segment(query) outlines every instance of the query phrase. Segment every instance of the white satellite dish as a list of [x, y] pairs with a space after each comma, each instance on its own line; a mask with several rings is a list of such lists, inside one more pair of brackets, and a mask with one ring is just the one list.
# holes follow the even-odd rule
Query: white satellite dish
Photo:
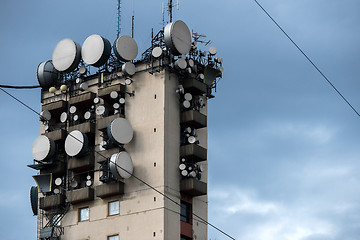
[[64, 112], [62, 113], [61, 113], [60, 117], [60, 121], [61, 123], [65, 123], [67, 120], [67, 114], [68, 113]]
[[98, 106], [97, 106], [95, 111], [96, 113], [96, 115], [103, 115], [104, 114], [106, 109], [104, 105], [100, 105]]
[[182, 163], [182, 164], [179, 165], [179, 169], [182, 170], [186, 169], [186, 165]]
[[60, 189], [56, 188], [53, 190], [54, 194], [59, 194], [60, 193]]
[[73, 119], [75, 122], [79, 120], [79, 116], [78, 115], [74, 115], [73, 118]]
[[163, 51], [161, 47], [155, 47], [152, 51], [152, 56], [155, 58], [159, 58], [162, 54]]
[[189, 174], [189, 176], [195, 178], [196, 176], [196, 172], [195, 171], [191, 171]]
[[164, 30], [164, 37], [166, 46], [171, 50], [173, 54], [177, 55], [186, 54], [190, 51], [192, 43], [191, 34], [188, 27], [187, 26], [183, 21], [179, 20], [174, 22], [167, 24]]
[[127, 119], [119, 117], [110, 122], [107, 128], [107, 133], [111, 141], [115, 143], [122, 144], [126, 144], [130, 142], [132, 140], [133, 136], [133, 129], [130, 123]]
[[136, 68], [134, 64], [130, 62], [127, 62], [123, 64], [122, 67], [122, 72], [127, 75], [129, 76], [133, 76], [136, 72]]
[[188, 176], [188, 171], [186, 170], [182, 170], [181, 173], [181, 175], [185, 177]]
[[188, 141], [190, 144], [194, 144], [196, 142], [196, 138], [194, 136], [190, 136], [189, 138], [188, 136]]
[[75, 180], [71, 181], [70, 187], [71, 186], [72, 188], [76, 188], [78, 186], [78, 182]]
[[91, 180], [87, 180], [86, 182], [86, 186], [89, 187], [92, 185], [92, 181]]
[[210, 47], [209, 52], [210, 55], [216, 55], [217, 51], [218, 50], [214, 47]]
[[198, 79], [203, 81], [205, 77], [204, 74], [200, 73], [197, 77]]
[[85, 75], [87, 72], [87, 68], [86, 67], [82, 65], [81, 67], [80, 65], [79, 72], [81, 75]]
[[75, 113], [77, 109], [76, 106], [71, 106], [69, 110], [70, 113], [73, 114]]
[[125, 84], [127, 85], [131, 85], [133, 81], [131, 80], [133, 79], [127, 78], [125, 80]]
[[189, 59], [188, 62], [189, 67], [193, 68], [195, 64], [193, 60], [191, 59]]
[[81, 91], [85, 91], [88, 90], [88, 84], [85, 82], [84, 82], [80, 84], [79, 88]]
[[214, 58], [215, 62], [218, 62], [216, 63], [222, 64], [223, 62], [223, 58], [219, 57], [215, 57], [217, 58]]
[[118, 103], [114, 103], [113, 106], [114, 109], [119, 109], [120, 108], [120, 104]]
[[185, 100], [190, 101], [191, 101], [193, 97], [192, 98], [192, 94], [188, 93], [187, 92], [184, 96]]
[[123, 35], [116, 40], [113, 46], [113, 51], [116, 57], [120, 60], [126, 62], [131, 61], [135, 59], [138, 53], [138, 47], [136, 42], [132, 37], [125, 35]]
[[191, 127], [186, 127], [184, 131], [184, 132], [191, 133], [192, 131]]
[[40, 135], [42, 136], [37, 137], [34, 142], [32, 148], [32, 154], [35, 160], [42, 161], [48, 160], [49, 159], [53, 156], [54, 156], [56, 148], [55, 142], [51, 139], [44, 135]]
[[86, 178], [87, 180], [91, 180], [91, 176], [89, 174]]
[[176, 60], [175, 63], [176, 68], [180, 70], [185, 70], [187, 66], [187, 63], [185, 59], [181, 58], [180, 58]]
[[50, 111], [46, 110], [45, 110], [40, 113], [40, 117], [42, 120], [49, 121], [51, 120], [51, 115]]
[[118, 96], [118, 92], [114, 91], [113, 90], [110, 94], [110, 96], [112, 99], [116, 99]]
[[49, 125], [48, 124], [44, 124], [44, 130], [47, 131], [49, 130]]
[[87, 151], [88, 147], [88, 139], [86, 135], [78, 130], [73, 130], [75, 131], [70, 132], [66, 138], [65, 141], [65, 151], [67, 154], [68, 155], [72, 157], [77, 156], [82, 156]]
[[201, 164], [200, 166], [199, 164], [199, 171], [202, 172], [205, 170], [205, 166]]
[[52, 62], [55, 68], [56, 69], [61, 72], [70, 72], [72, 71], [78, 66], [81, 59], [81, 49], [80, 45], [72, 40], [67, 38], [60, 41], [56, 46], [53, 52], [52, 57]]
[[49, 61], [45, 61], [39, 64], [37, 70], [37, 77], [39, 84], [42, 88], [47, 88], [55, 85], [57, 81], [58, 77], [58, 73], [56, 69], [55, 69], [51, 60], [47, 60]]
[[120, 104], [125, 104], [125, 98], [120, 98], [119, 101]]
[[133, 173], [133, 169], [134, 169], [131, 157], [130, 156], [127, 152], [123, 151], [122, 152], [115, 154], [112, 155], [110, 159], [109, 166], [111, 172], [114, 176], [116, 178], [119, 180], [123, 178], [126, 179], [131, 177]]
[[186, 100], [183, 102], [183, 106], [186, 108], [190, 108], [191, 105], [189, 101]]
[[60, 186], [62, 183], [62, 178], [56, 178], [55, 180], [55, 184], [56, 186]]
[[95, 67], [99, 67], [105, 64], [106, 62], [109, 58], [111, 54], [111, 46], [110, 42], [106, 39], [96, 34], [92, 34], [94, 35], [89, 36], [84, 42], [82, 46], [81, 53], [84, 62]]
[[80, 78], [76, 78], [75, 82], [76, 84], [80, 84], [82, 81], [82, 79]]
[[92, 116], [91, 112], [89, 111], [88, 111], [84, 113], [84, 118], [85, 120], [89, 120]]
[[185, 162], [186, 160], [187, 159], [183, 158], [182, 157], [181, 162]]
[[98, 104], [100, 101], [101, 100], [97, 97], [95, 97], [93, 101], [95, 103], [93, 104]]

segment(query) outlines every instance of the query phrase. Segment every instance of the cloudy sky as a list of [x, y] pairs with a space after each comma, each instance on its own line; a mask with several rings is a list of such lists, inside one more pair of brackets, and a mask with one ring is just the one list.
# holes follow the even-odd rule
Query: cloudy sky
[[[209, 173], [209, 221], [239, 240], [359, 240], [360, 233], [360, 119], [260, 9], [253, 0], [196, 0], [180, 0], [180, 10], [174, 12], [174, 18], [184, 20], [190, 28], [207, 36], [224, 59], [225, 72], [217, 87], [216, 98], [208, 103], [209, 148], [208, 153]], [[49, 1], [42, 0], [22, 1], [0, 0], [0, 84], [37, 85], [36, 68], [39, 63], [49, 59], [57, 42], [64, 38], [71, 38], [81, 44], [90, 34], [98, 33], [113, 42], [116, 36], [116, 1], [77, 0]], [[354, 0], [259, 0], [278, 22], [318, 66], [355, 108], [360, 110], [360, 13], [360, 1]], [[29, 189], [34, 183], [31, 177], [35, 171], [25, 166], [32, 162], [31, 148], [34, 140], [39, 134], [39, 120], [35, 114], [0, 92], [0, 106], [1, 114], [0, 137], [2, 172], [0, 179], [0, 239], [36, 239], [36, 219], [32, 215], [29, 200]], [[161, 0], [143, 1], [135, 0], [136, 27], [135, 36], [141, 52], [149, 46], [152, 26], [157, 32], [162, 26]], [[40, 110], [40, 90], [8, 90], [35, 109]], [[131, 0], [123, 0], [123, 34], [130, 34], [131, 10]], [[220, 240], [228, 238], [209, 227], [209, 239]]]

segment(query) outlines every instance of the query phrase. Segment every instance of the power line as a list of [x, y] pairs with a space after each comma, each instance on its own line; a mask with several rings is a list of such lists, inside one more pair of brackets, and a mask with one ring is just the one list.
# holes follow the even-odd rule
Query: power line
[[5, 88], [16, 89], [31, 89], [38, 88], [42, 87], [40, 85], [28, 86], [21, 86], [5, 85], [0, 85], [1, 88]]
[[359, 118], [360, 116], [360, 114], [340, 92], [331, 82], [325, 75], [316, 65], [305, 53], [295, 42], [283, 29], [274, 19], [262, 6], [257, 0], [254, 0], [255, 2], [264, 12], [274, 23], [285, 35], [293, 44], [303, 55], [312, 65], [322, 76], [340, 96], [350, 107], [358, 116]]
[[[174, 200], [157, 189], [143, 180], [131, 173], [127, 170], [115, 163], [114, 164], [122, 170], [129, 174], [136, 179], [147, 186], [155, 191], [164, 197], [182, 208], [181, 204]], [[194, 213], [191, 214], [196, 217], [202, 221], [204, 223], [212, 227], [231, 239], [236, 240], [235, 238], [228, 234], [224, 231], [207, 221], [198, 215]], [[1, 90], [14, 99], [35, 113], [41, 117], [41, 115], [33, 109], [17, 98], [1, 88], [0, 89]], [[68, 134], [69, 135], [81, 143], [83, 143], [84, 142], [74, 136], [65, 129], [64, 129]], [[108, 158], [93, 148], [94, 152], [98, 154], [104, 158], [104, 159], [108, 159]]]

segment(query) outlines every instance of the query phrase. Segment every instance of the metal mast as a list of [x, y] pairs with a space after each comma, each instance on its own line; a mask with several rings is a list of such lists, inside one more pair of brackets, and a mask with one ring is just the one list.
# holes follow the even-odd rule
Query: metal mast
[[117, 38], [119, 38], [121, 30], [121, 0], [118, 0], [117, 5]]

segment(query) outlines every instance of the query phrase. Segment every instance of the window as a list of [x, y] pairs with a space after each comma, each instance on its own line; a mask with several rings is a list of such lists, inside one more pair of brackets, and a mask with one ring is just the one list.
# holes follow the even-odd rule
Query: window
[[117, 200], [118, 201], [109, 202], [108, 205], [108, 216], [111, 216], [119, 214], [119, 201]]
[[80, 222], [84, 221], [88, 221], [89, 219], [89, 207], [83, 207], [85, 208], [80, 208], [79, 210], [78, 221]]
[[187, 237], [188, 236], [181, 235], [181, 240], [191, 240], [191, 238]]
[[191, 206], [190, 204], [183, 201], [181, 201], [180, 218], [180, 220], [185, 222], [190, 223], [191, 211]]
[[107, 240], [119, 240], [119, 236], [117, 235], [111, 235], [113, 236], [108, 236]]

